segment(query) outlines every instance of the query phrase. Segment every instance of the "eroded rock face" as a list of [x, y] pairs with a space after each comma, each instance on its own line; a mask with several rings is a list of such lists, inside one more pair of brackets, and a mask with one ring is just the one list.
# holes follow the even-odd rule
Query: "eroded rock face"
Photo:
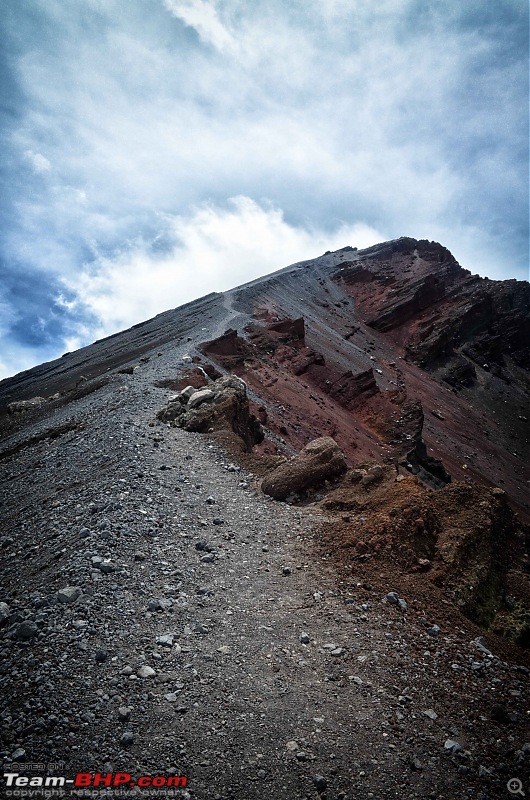
[[[527, 646], [530, 642], [530, 586], [527, 550], [530, 531], [513, 512], [502, 489], [482, 487], [470, 481], [455, 482], [435, 492], [428, 490], [413, 477], [396, 473], [396, 468], [358, 465], [321, 503], [326, 513], [335, 515], [335, 524], [327, 526], [326, 549], [335, 549], [341, 562], [346, 551], [350, 561], [395, 563], [410, 573], [424, 573], [427, 580], [442, 589], [451, 602], [475, 623]], [[370, 474], [377, 478], [367, 485]]]
[[241, 439], [244, 449], [249, 452], [254, 445], [262, 441], [263, 433], [260, 423], [254, 415], [250, 413], [249, 403], [245, 382], [235, 376], [223, 376], [206, 388], [191, 392], [188, 386], [167, 404], [158, 414], [158, 420], [191, 432], [211, 432], [226, 430], [233, 432]]
[[346, 461], [342, 452], [334, 440], [330, 437], [322, 437], [312, 441], [294, 458], [276, 468], [264, 478], [261, 485], [262, 491], [277, 500], [283, 500], [289, 496], [317, 486], [327, 480], [335, 478], [344, 473], [347, 469]]

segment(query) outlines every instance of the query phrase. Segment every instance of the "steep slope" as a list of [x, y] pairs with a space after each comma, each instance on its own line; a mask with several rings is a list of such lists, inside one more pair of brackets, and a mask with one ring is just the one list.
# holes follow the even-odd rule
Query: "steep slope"
[[[64, 763], [64, 774], [127, 771], [135, 782], [142, 775], [187, 775], [189, 791], [160, 789], [167, 796], [248, 800], [280, 796], [297, 800], [358, 797], [504, 797], [509, 778], [528, 779], [530, 758], [526, 715], [529, 591], [528, 532], [512, 511], [528, 512], [528, 432], [524, 402], [528, 384], [526, 341], [528, 285], [474, 279], [439, 245], [406, 239], [359, 251], [349, 248], [292, 266], [223, 294], [213, 294], [0, 384], [1, 683], [4, 697], [0, 753], [5, 772], [25, 774], [25, 763]], [[276, 503], [260, 491], [260, 475], [291, 464], [284, 460], [321, 435], [334, 438], [347, 457], [328, 484]], [[504, 329], [510, 350], [498, 347]]]

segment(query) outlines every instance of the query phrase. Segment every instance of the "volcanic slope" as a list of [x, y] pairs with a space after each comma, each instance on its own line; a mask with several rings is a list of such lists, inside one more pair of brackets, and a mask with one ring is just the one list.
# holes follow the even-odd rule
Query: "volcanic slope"
[[[440, 485], [448, 478], [435, 462], [439, 460], [454, 479], [468, 478], [505, 489], [514, 507], [527, 520], [530, 515], [530, 427], [528, 409], [530, 386], [530, 286], [526, 282], [485, 280], [461, 268], [449, 252], [439, 244], [404, 238], [360, 251], [349, 248], [289, 268], [233, 291], [232, 306], [255, 320], [248, 327], [207, 345], [202, 350], [239, 374], [257, 391], [267, 412], [267, 425], [296, 451], [318, 432], [331, 435], [352, 461], [372, 460], [390, 463], [402, 460], [422, 476]], [[289, 328], [287, 320], [303, 319]]]
[[[24, 763], [64, 763], [64, 773], [126, 771], [135, 782], [140, 774], [187, 775], [189, 797], [220, 800], [303, 799], [505, 797], [509, 778], [529, 779], [530, 750], [526, 703], [528, 684], [527, 653], [465, 619], [442, 587], [406, 570], [407, 551], [399, 550], [403, 565], [340, 551], [340, 536], [351, 535], [350, 515], [366, 528], [379, 513], [412, 509], [411, 522], [430, 533], [430, 514], [436, 514], [444, 547], [461, 524], [473, 525], [473, 502], [482, 502], [480, 524], [498, 523], [515, 548], [523, 539], [499, 486], [504, 486], [514, 507], [527, 511], [523, 396], [527, 383], [524, 342], [526, 284], [496, 283], [470, 277], [440, 245], [406, 239], [361, 251], [349, 248], [292, 266], [227, 293], [211, 295], [0, 384], [1, 568], [0, 627], [3, 772], [26, 774]], [[230, 454], [210, 437], [166, 425], [159, 413], [188, 382], [215, 387], [214, 378], [228, 370], [244, 376], [253, 409], [265, 428], [265, 440], [245, 455], [229, 437]], [[261, 493], [257, 474], [322, 434], [334, 436], [352, 466], [345, 479], [296, 505], [277, 503]], [[494, 297], [482, 322], [478, 316], [466, 339], [461, 305], [472, 303], [477, 286]], [[365, 464], [381, 464], [381, 482], [364, 494]], [[510, 323], [509, 352], [494, 348], [495, 327]], [[433, 297], [420, 285], [434, 273], [445, 278]], [[438, 312], [439, 320], [429, 334], [418, 333], [419, 322]], [[447, 345], [442, 355], [431, 340], [442, 328]], [[477, 490], [456, 480], [464, 475], [485, 484]], [[393, 318], [392, 288], [401, 307]]]

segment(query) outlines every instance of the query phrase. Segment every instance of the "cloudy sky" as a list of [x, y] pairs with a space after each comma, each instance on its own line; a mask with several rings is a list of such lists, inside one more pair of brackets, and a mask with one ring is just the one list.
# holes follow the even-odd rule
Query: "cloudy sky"
[[10, 375], [214, 290], [223, 290], [299, 260], [348, 245], [361, 247], [403, 235], [442, 241], [465, 267], [488, 277], [528, 279], [528, 2], [522, 0], [160, 0], [1, 0], [1, 73], [0, 378]]

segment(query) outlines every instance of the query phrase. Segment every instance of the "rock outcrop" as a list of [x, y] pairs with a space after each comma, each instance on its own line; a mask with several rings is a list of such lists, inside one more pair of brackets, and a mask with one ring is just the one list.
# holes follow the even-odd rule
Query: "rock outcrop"
[[262, 441], [263, 433], [259, 420], [251, 413], [245, 382], [235, 376], [226, 376], [216, 380], [209, 387], [196, 390], [191, 387], [186, 387], [159, 412], [158, 419], [171, 425], [193, 432], [207, 432], [232, 431], [240, 440], [248, 453], [254, 445]]

